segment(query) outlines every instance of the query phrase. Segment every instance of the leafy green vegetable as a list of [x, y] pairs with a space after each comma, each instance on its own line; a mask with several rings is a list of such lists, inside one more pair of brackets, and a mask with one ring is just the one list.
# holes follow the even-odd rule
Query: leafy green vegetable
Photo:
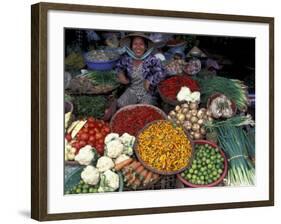
[[81, 96], [74, 96], [73, 102], [74, 106], [74, 114], [78, 116], [85, 117], [92, 116], [99, 119], [103, 117], [106, 106], [107, 101], [105, 97], [103, 96], [93, 96], [83, 95]]
[[217, 93], [221, 93], [225, 95], [230, 99], [234, 101], [236, 105], [239, 110], [243, 111], [247, 108], [248, 104], [248, 99], [247, 94], [248, 96], [247, 86], [244, 85], [242, 81], [234, 79], [230, 79], [218, 76], [209, 76], [209, 78], [205, 78], [199, 75], [200, 76], [195, 77], [194, 79], [199, 82], [201, 97], [201, 102], [205, 104], [206, 104], [208, 99], [212, 94]]
[[112, 71], [93, 71], [86, 74], [86, 76], [91, 80], [94, 85], [110, 85], [114, 86], [119, 85], [119, 84], [116, 78], [116, 74]]

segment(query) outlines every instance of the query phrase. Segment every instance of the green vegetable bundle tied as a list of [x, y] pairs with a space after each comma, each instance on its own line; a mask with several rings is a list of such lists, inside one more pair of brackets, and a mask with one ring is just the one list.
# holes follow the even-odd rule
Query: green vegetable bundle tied
[[219, 144], [226, 154], [227, 154], [229, 165], [227, 181], [227, 186], [250, 186], [255, 184], [255, 168], [252, 162], [249, 157], [250, 148], [254, 147], [252, 142], [247, 134], [244, 130], [242, 126], [247, 125], [253, 125], [254, 123], [250, 115], [246, 116], [236, 116], [227, 120], [222, 121], [218, 121], [211, 123], [206, 124], [207, 131], [208, 130], [216, 131], [218, 135], [218, 140]]
[[248, 105], [248, 89], [246, 85], [244, 85], [242, 81], [235, 79], [230, 79], [218, 76], [216, 76], [206, 79], [199, 76], [195, 78], [199, 83], [201, 96], [201, 102], [206, 103], [207, 103], [208, 98], [213, 94], [217, 93], [221, 93], [225, 95], [230, 99], [234, 101], [237, 107], [240, 111], [244, 111], [247, 109]]

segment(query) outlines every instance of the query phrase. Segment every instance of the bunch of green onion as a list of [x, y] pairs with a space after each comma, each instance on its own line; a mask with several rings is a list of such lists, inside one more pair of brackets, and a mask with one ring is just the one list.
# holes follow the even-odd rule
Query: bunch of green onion
[[249, 147], [252, 147], [251, 142], [247, 134], [241, 126], [249, 124], [253, 125], [253, 121], [252, 121], [250, 116], [236, 116], [227, 120], [208, 123], [206, 126], [207, 129], [216, 130], [218, 137], [218, 142], [220, 146], [225, 152], [228, 158], [229, 166], [226, 185], [231, 186], [249, 186], [255, 184], [255, 168], [252, 162], [249, 157]]
[[234, 101], [236, 105], [239, 110], [243, 111], [247, 108], [248, 104], [248, 88], [242, 81], [235, 79], [229, 79], [224, 77], [216, 76], [205, 79], [199, 76], [194, 79], [199, 82], [201, 97], [201, 102], [206, 103], [207, 103], [208, 98], [213, 94], [217, 93], [221, 93], [225, 95], [230, 99]]

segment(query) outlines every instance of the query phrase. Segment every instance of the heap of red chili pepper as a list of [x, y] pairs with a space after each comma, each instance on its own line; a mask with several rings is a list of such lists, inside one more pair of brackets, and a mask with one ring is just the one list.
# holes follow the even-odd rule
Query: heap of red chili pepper
[[147, 124], [151, 122], [156, 120], [165, 119], [162, 114], [161, 114], [155, 109], [151, 107], [143, 105], [139, 105], [129, 109], [123, 110], [117, 113], [113, 120], [112, 119], [111, 127], [112, 132], [117, 133], [120, 135], [124, 134], [122, 133], [127, 133], [131, 135], [136, 136], [141, 129]]
[[185, 86], [190, 88], [191, 92], [195, 91], [199, 91], [199, 87], [197, 82], [189, 77], [187, 76], [174, 76], [172, 77], [167, 79], [160, 82], [159, 86], [158, 86], [160, 94], [165, 97], [171, 100], [176, 100], [176, 97], [181, 88], [181, 87]]

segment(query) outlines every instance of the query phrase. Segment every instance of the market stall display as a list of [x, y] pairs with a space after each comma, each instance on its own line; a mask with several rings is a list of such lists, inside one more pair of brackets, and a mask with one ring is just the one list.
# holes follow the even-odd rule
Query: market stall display
[[[115, 109], [113, 104], [126, 90], [116, 73], [115, 64], [119, 61], [123, 67], [126, 63], [121, 60], [120, 55], [128, 53], [126, 49], [119, 45], [121, 36], [127, 35], [118, 32], [113, 36], [106, 32], [96, 31], [100, 38], [91, 42], [91, 46], [84, 50], [67, 52], [65, 60], [65, 91], [67, 95], [65, 99], [65, 173], [69, 173], [65, 178], [65, 194], [100, 193], [105, 192], [186, 188], [224, 186], [251, 186], [255, 184], [255, 132], [254, 121], [247, 113], [254, 114], [255, 105], [249, 108], [248, 88], [241, 76], [226, 73], [221, 65], [216, 73], [207, 72], [213, 59], [207, 60], [210, 52], [200, 46], [196, 36], [153, 34], [147, 35], [155, 41], [154, 49], [148, 52], [157, 58], [163, 67], [163, 77], [161, 81], [148, 76], [154, 74], [147, 71], [145, 80], [152, 82], [160, 81], [158, 85], [153, 85], [154, 105], [146, 104], [133, 104], [122, 108], [118, 103]], [[152, 58], [151, 66], [137, 68], [150, 70], [152, 65], [159, 62]], [[128, 85], [132, 84], [128, 75]], [[149, 86], [144, 90], [152, 91]], [[188, 37], [192, 37], [193, 41], [189, 41]]]

